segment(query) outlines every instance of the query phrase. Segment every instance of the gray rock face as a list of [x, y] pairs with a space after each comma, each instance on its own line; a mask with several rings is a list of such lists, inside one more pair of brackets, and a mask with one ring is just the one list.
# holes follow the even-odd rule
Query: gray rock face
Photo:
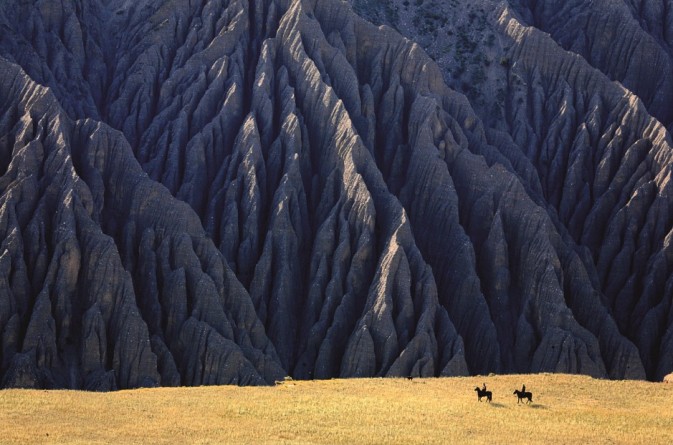
[[[649, 378], [659, 380], [670, 368], [670, 317], [671, 297], [666, 289], [672, 271], [665, 260], [670, 229], [668, 168], [672, 140], [664, 127], [670, 124], [669, 48], [666, 15], [661, 2], [626, 2], [580, 1], [570, 2], [478, 1], [468, 5], [442, 4], [426, 1], [406, 6], [394, 1], [388, 7], [400, 12], [387, 17], [380, 1], [354, 0], [354, 7], [365, 16], [383, 21], [420, 42], [440, 60], [446, 82], [465, 91], [485, 125], [486, 139], [499, 150], [482, 152], [488, 164], [499, 164], [516, 173], [529, 195], [549, 216], [562, 241], [553, 243], [567, 273], [562, 292], [575, 318], [604, 344], [615, 329], [635, 343]], [[618, 354], [611, 357], [602, 354], [608, 370], [613, 366], [631, 369], [636, 365]], [[449, 21], [427, 24], [430, 5], [436, 15], [451, 17]], [[470, 48], [479, 57], [466, 57], [465, 48]], [[456, 49], [437, 53], [438, 45]]]
[[[389, 28], [368, 24], [341, 1], [121, 1], [68, 1], [8, 2], [0, 8], [0, 173], [0, 376], [3, 386], [82, 388], [100, 390], [159, 385], [268, 384], [287, 375], [299, 378], [462, 375], [493, 372], [568, 372], [615, 378], [653, 378], [671, 372], [673, 345], [668, 257], [670, 135], [657, 118], [668, 112], [655, 98], [645, 102], [520, 19], [528, 6], [500, 4], [489, 17], [507, 63], [497, 64], [487, 78], [506, 89], [505, 100], [475, 103], [446, 85], [446, 76], [419, 46]], [[500, 104], [497, 114], [486, 118], [484, 111]]]
[[2, 101], [6, 104], [2, 132], [11, 143], [2, 148], [12, 151], [12, 159], [3, 177], [3, 278], [6, 295], [3, 306], [3, 361], [5, 385], [108, 389], [167, 384], [237, 383], [264, 383], [285, 375], [244, 288], [236, 280], [217, 249], [207, 237], [198, 218], [188, 206], [172, 197], [164, 187], [149, 179], [140, 168], [122, 134], [90, 119], [75, 121], [66, 116], [49, 90], [32, 82], [18, 67], [2, 60]]
[[526, 23], [547, 32], [562, 47], [581, 56], [589, 63], [636, 94], [643, 102], [651, 114], [667, 126], [673, 119], [673, 80], [667, 73], [673, 69], [673, 53], [671, 45], [673, 34], [673, 25], [666, 1], [644, 1], [624, 0], [615, 2], [606, 0], [575, 0], [564, 2], [523, 0], [510, 2]]

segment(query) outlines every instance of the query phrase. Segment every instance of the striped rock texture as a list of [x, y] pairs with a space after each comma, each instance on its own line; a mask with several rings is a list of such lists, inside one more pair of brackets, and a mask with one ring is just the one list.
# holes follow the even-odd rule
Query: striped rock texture
[[[41, 0], [34, 2], [8, 0], [0, 6], [0, 380], [2, 387], [80, 388], [102, 390], [161, 385], [270, 384], [287, 375], [300, 379], [378, 376], [440, 376], [516, 372], [570, 372], [600, 377], [661, 379], [673, 370], [671, 138], [666, 126], [672, 121], [668, 21], [640, 3], [596, 1], [558, 2], [442, 1], [429, 25], [412, 17], [431, 9], [432, 0], [400, 2], [321, 0]], [[618, 49], [605, 44], [612, 32]]]

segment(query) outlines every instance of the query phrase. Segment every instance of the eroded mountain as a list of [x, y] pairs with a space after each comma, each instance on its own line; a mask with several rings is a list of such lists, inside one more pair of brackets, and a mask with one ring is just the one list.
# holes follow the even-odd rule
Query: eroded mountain
[[[673, 370], [673, 318], [669, 263], [671, 138], [666, 128], [666, 102], [613, 80], [608, 70], [545, 31], [546, 15], [527, 5], [498, 2], [476, 18], [494, 37], [487, 57], [498, 57], [472, 92], [462, 90], [451, 73], [454, 62], [433, 61], [417, 43], [359, 17], [348, 2], [316, 0], [104, 1], [77, 0], [25, 2], [15, 0], [0, 6], [0, 241], [0, 375], [3, 386], [109, 389], [157, 385], [268, 384], [287, 375], [299, 378], [462, 375], [495, 372], [568, 372], [615, 378], [659, 378]], [[444, 4], [449, 18], [472, 13], [475, 5], [457, 1]], [[373, 2], [374, 11], [398, 4]], [[464, 72], [476, 72], [471, 61]]]

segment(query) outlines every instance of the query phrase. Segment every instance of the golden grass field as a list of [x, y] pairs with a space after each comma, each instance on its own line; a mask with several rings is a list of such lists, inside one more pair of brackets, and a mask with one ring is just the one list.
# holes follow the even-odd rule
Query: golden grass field
[[[103, 393], [72, 391], [0, 390], [0, 443], [229, 443], [405, 444], [492, 443], [624, 443], [673, 444], [673, 384], [632, 381], [597, 380], [582, 376], [541, 374], [479, 377], [419, 379], [360, 379], [317, 381], [289, 381], [274, 387], [214, 387], [145, 389]], [[523, 383], [534, 393], [532, 405], [517, 405], [517, 398], [511, 393]], [[478, 402], [474, 388], [485, 382], [494, 395], [493, 403]]]

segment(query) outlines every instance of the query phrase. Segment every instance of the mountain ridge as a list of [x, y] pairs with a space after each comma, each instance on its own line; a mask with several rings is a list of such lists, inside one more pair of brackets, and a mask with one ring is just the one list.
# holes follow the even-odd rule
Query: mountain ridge
[[[286, 375], [301, 378], [458, 375], [517, 372], [573, 372], [601, 377], [657, 379], [670, 372], [673, 329], [670, 292], [668, 184], [670, 136], [641, 100], [535, 29], [523, 25], [502, 1], [491, 28], [510, 46], [482, 83], [505, 87], [500, 120], [483, 116], [488, 106], [447, 86], [447, 75], [416, 45], [388, 27], [377, 27], [356, 16], [347, 2], [213, 0], [194, 4], [170, 1], [72, 1], [59, 8], [49, 1], [1, 7], [0, 91], [4, 112], [0, 119], [0, 150], [2, 161], [3, 295], [0, 299], [2, 386], [64, 387], [102, 390], [155, 385], [270, 384]], [[541, 60], [540, 54], [557, 54], [554, 60]]]

